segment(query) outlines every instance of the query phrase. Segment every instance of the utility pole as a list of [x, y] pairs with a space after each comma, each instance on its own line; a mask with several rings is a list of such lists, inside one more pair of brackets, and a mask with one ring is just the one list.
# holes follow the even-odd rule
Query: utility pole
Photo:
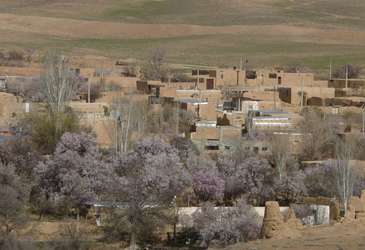
[[261, 68], [260, 66], [259, 75], [259, 91], [261, 91], [262, 78], [261, 73]]
[[201, 118], [201, 90], [199, 90], [199, 109], [198, 110], [199, 114], [199, 118]]
[[168, 70], [168, 85], [170, 88], [170, 67]]
[[304, 95], [303, 91], [304, 85], [304, 76], [302, 76], [302, 81], [301, 96], [301, 107], [303, 107]]
[[102, 59], [101, 70], [101, 82], [103, 82], [103, 61]]
[[90, 74], [88, 69], [88, 103], [90, 103]]
[[200, 89], [199, 82], [199, 65], [198, 63], [197, 70], [197, 88]]
[[364, 129], [365, 125], [364, 121], [365, 115], [365, 109], [363, 109], [362, 112], [362, 133], [364, 133]]
[[348, 88], [348, 65], [346, 68], [346, 88]]
[[332, 60], [330, 57], [330, 79], [332, 79]]
[[276, 87], [274, 87], [274, 110], [276, 110], [276, 98], [275, 94], [276, 90]]
[[324, 121], [326, 118], [326, 108], [325, 97], [323, 100], [323, 109], [324, 117]]
[[242, 78], [241, 79], [242, 75], [242, 65], [243, 55], [241, 55], [240, 64], [239, 79], [238, 84], [237, 84], [238, 86], [240, 82]]

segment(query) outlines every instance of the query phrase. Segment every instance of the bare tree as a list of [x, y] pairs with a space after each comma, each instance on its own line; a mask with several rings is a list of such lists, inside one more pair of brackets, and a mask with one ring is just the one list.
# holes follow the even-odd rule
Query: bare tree
[[57, 132], [59, 125], [59, 115], [65, 112], [71, 100], [72, 100], [75, 86], [75, 82], [70, 72], [71, 62], [70, 58], [65, 58], [62, 52], [56, 51], [50, 51], [45, 53], [44, 59], [42, 63], [41, 70], [41, 79], [42, 90], [46, 101], [48, 105], [49, 111], [55, 123]]
[[15, 189], [7, 185], [0, 185], [0, 221], [1, 225], [5, 227], [6, 234], [9, 236], [12, 230], [22, 228], [27, 225], [28, 221], [28, 217], [24, 214], [25, 210], [25, 206], [21, 201], [17, 199], [18, 194]]
[[148, 64], [148, 68], [145, 72], [144, 74], [144, 78], [148, 80], [159, 80], [164, 81], [169, 70], [165, 67], [163, 65], [164, 60], [167, 53], [165, 49], [160, 46], [158, 46], [152, 51], [147, 55], [146, 59]]
[[333, 139], [334, 139], [336, 130], [334, 128], [338, 122], [328, 119], [324, 120], [317, 112], [313, 111], [309, 111], [303, 114], [305, 120], [299, 124], [299, 130], [302, 134], [301, 148], [302, 148], [301, 156], [301, 160], [321, 160], [331, 156], [332, 152], [332, 148], [331, 147]]
[[123, 93], [117, 90], [113, 95], [111, 106], [111, 115], [109, 121], [109, 125], [107, 129], [110, 137], [114, 143], [115, 154], [126, 152], [132, 144], [131, 138], [133, 133], [137, 131], [137, 140], [145, 135], [147, 128], [147, 120], [149, 107], [147, 102], [143, 101], [135, 100], [134, 89], [127, 94], [123, 95]]
[[362, 70], [359, 66], [356, 66], [350, 63], [348, 63], [337, 69], [333, 72], [332, 78], [340, 78], [345, 79], [346, 77], [346, 71], [349, 79], [354, 79], [358, 78]]
[[278, 135], [274, 136], [272, 141], [271, 144], [271, 148], [272, 156], [279, 173], [279, 177], [281, 181], [282, 175], [285, 168], [286, 164], [287, 161], [290, 156], [290, 144], [289, 140], [290, 139], [285, 136], [281, 135]]
[[350, 161], [354, 159], [355, 151], [355, 144], [353, 141], [349, 141], [346, 143], [341, 141], [336, 144], [335, 149], [335, 154], [336, 158], [334, 160], [330, 160], [325, 163], [326, 170], [327, 176], [330, 182], [330, 186], [332, 187], [334, 192], [340, 197], [344, 205], [345, 214], [346, 213], [348, 205], [348, 198], [353, 195], [353, 192], [359, 170], [358, 163], [355, 161]]
[[284, 68], [284, 72], [287, 73], [296, 73], [298, 72], [300, 67], [302, 66], [302, 62], [296, 59], [292, 59], [294, 60], [289, 61], [288, 66]]

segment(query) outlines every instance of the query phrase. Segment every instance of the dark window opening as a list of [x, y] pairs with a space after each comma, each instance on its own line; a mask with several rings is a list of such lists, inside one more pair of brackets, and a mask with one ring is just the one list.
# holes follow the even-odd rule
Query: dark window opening
[[246, 71], [246, 78], [249, 79], [256, 79], [256, 72], [254, 71]]
[[227, 150], [230, 150], [230, 146], [225, 146], [226, 151]]
[[275, 78], [276, 79], [277, 78], [277, 74], [275, 73], [269, 73], [269, 78]]
[[205, 150], [219, 150], [219, 146], [205, 146]]
[[262, 151], [267, 151], [269, 149], [266, 147], [262, 147]]

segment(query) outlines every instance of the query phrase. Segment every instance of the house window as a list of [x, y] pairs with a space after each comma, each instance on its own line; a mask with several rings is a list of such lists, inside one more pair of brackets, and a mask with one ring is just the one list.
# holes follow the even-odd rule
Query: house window
[[221, 74], [221, 79], [225, 79], [225, 74]]
[[251, 110], [253, 110], [253, 105], [249, 105], [248, 109]]
[[262, 147], [262, 151], [267, 151], [269, 149], [266, 147]]
[[337, 107], [333, 107], [333, 114], [339, 114], [339, 108]]
[[225, 146], [226, 151], [227, 150], [230, 150], [230, 146]]
[[205, 150], [219, 150], [219, 146], [205, 146]]
[[269, 73], [269, 78], [275, 78], [276, 79], [277, 78], [277, 74], [275, 73]]

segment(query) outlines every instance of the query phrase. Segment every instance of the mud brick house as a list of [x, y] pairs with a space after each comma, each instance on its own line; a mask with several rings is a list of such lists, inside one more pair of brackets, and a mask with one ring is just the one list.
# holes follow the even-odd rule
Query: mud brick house
[[181, 109], [185, 110], [189, 113], [193, 113], [199, 117], [201, 119], [209, 121], [216, 121], [215, 109], [216, 105], [214, 102], [195, 100], [174, 100], [174, 102], [178, 102]]
[[[334, 98], [335, 96], [335, 89], [331, 88], [315, 87], [304, 87], [303, 90], [303, 106], [312, 105], [318, 106], [322, 106], [323, 104], [323, 100], [327, 98]], [[301, 96], [302, 91], [302, 87], [297, 86], [299, 87], [280, 87], [278, 88], [279, 96], [280, 100], [287, 103], [298, 106], [301, 104], [302, 94]]]
[[[312, 73], [286, 73], [282, 72], [278, 73], [272, 73], [269, 71], [263, 71], [262, 76], [261, 83], [262, 85], [271, 86], [300, 86], [303, 84], [304, 86], [315, 87], [327, 87], [328, 83], [328, 81], [327, 80], [317, 79], [317, 77]], [[257, 84], [259, 83], [257, 80]]]

